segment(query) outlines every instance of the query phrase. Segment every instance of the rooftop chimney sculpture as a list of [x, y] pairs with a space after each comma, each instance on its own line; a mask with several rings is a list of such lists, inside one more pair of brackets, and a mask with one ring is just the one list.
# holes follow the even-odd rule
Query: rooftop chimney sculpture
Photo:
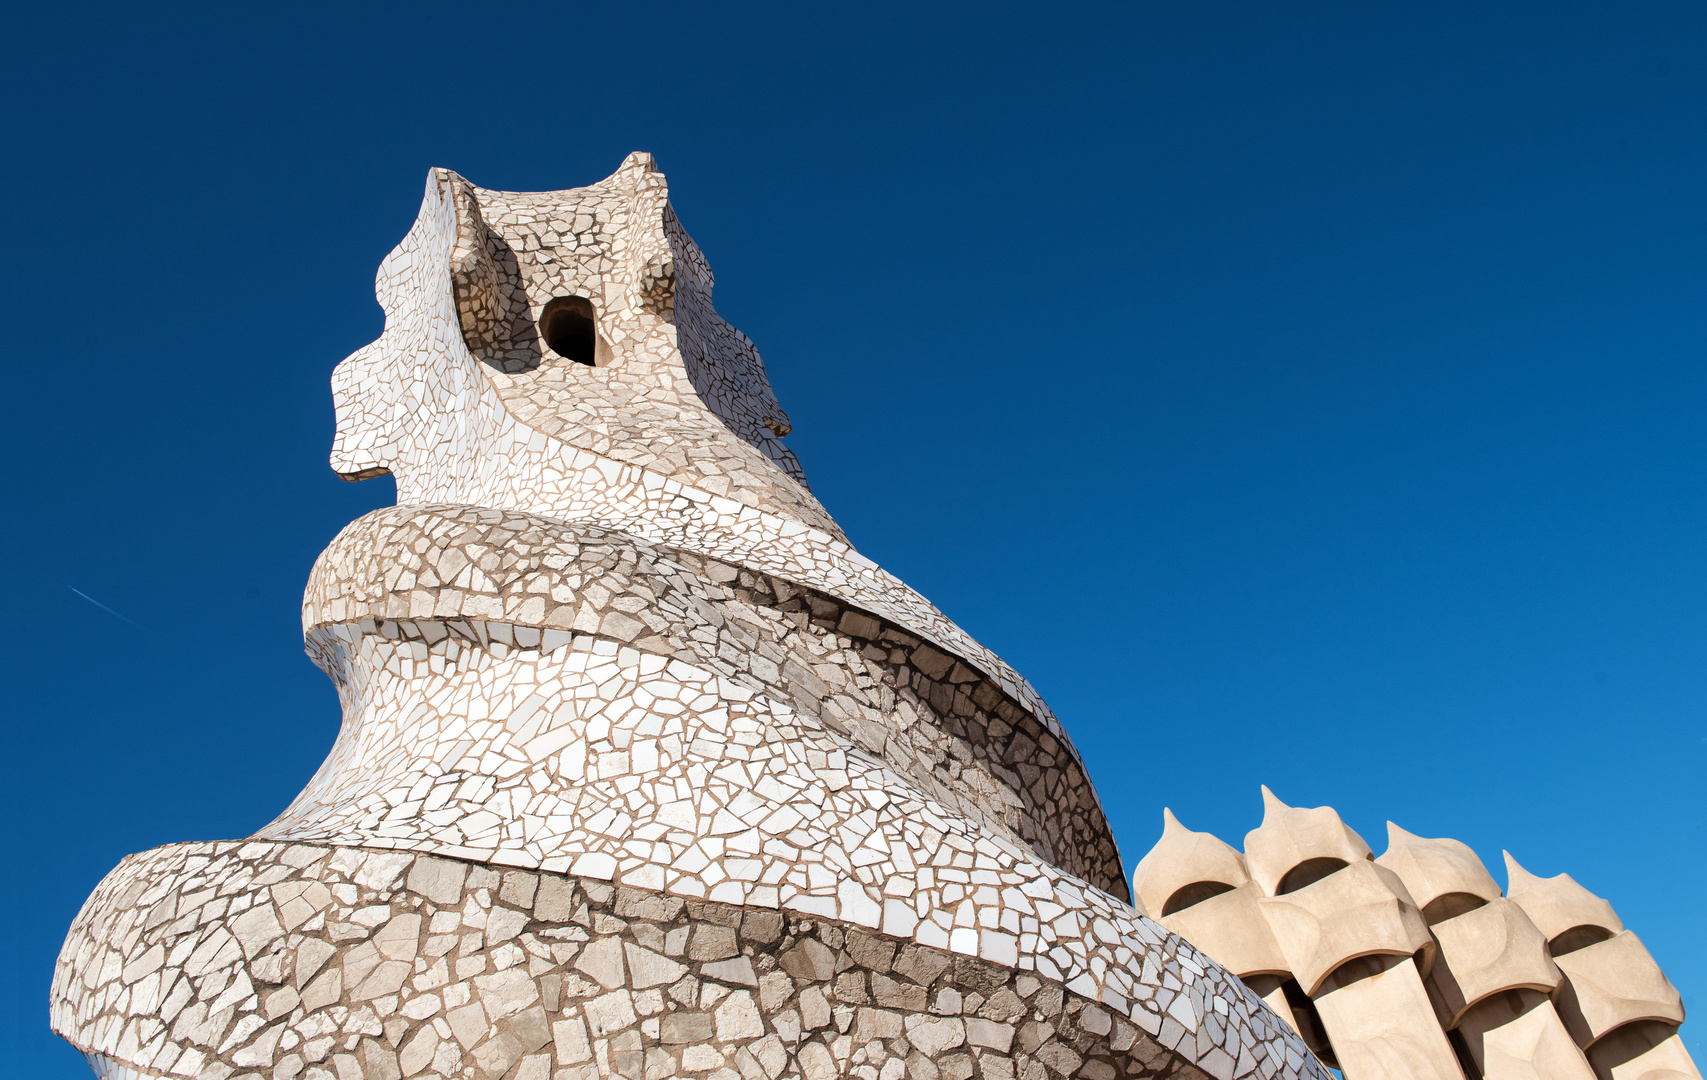
[[[405, 1080], [587, 1080], [593, 1078], [1040, 1080], [1051, 1077], [1327, 1078], [1297, 1035], [1236, 978], [1129, 906], [1122, 865], [1095, 792], [1067, 734], [1027, 682], [913, 591], [854, 550], [806, 485], [755, 347], [713, 311], [711, 270], [674, 215], [653, 160], [639, 153], [594, 186], [532, 195], [483, 190], [445, 169], [431, 172], [417, 222], [379, 269], [385, 332], [336, 368], [334, 469], [350, 480], [392, 474], [399, 502], [350, 524], [316, 561], [302, 605], [307, 652], [337, 685], [345, 722], [327, 761], [280, 817], [246, 840], [171, 845], [128, 858], [101, 883], [71, 927], [52, 985], [52, 1023], [108, 1080]], [[1393, 903], [1395, 872], [1372, 866], [1312, 887], [1387, 910], [1378, 924], [1292, 956], [1296, 935], [1251, 941], [1270, 970], [1300, 965], [1318, 994], [1353, 939], [1404, 950], [1402, 998], [1427, 971], [1409, 960], [1429, 936], [1416, 907]], [[1208, 846], [1212, 879], [1231, 878], [1231, 902], [1258, 910], [1301, 850], [1360, 859], [1356, 836], [1315, 819], [1285, 819], [1251, 864]], [[1300, 923], [1330, 916], [1299, 890], [1287, 899]], [[1591, 1031], [1605, 1023], [1604, 992], [1581, 1008]]]
[[1701, 1080], [1676, 1031], [1684, 1016], [1679, 996], [1634, 934], [1624, 929], [1610, 906], [1565, 875], [1539, 880], [1506, 855], [1510, 895], [1505, 895], [1472, 850], [1454, 839], [1422, 839], [1389, 822], [1388, 850], [1378, 858], [1331, 808], [1288, 808], [1265, 787], [1263, 824], [1247, 835], [1243, 854], [1208, 833], [1191, 832], [1165, 809], [1163, 836], [1134, 871], [1135, 905], [1236, 974], [1294, 1027], [1320, 1059], [1359, 1080]]

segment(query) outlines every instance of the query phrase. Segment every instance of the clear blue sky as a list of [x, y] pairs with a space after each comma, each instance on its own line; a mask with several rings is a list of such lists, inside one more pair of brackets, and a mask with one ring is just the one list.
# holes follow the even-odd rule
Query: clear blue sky
[[344, 523], [393, 499], [388, 479], [348, 486], [329, 472], [332, 365], [380, 331], [374, 270], [412, 222], [429, 166], [449, 166], [485, 187], [549, 190], [601, 179], [635, 148], [657, 154], [680, 214], [718, 272], [717, 307], [760, 345], [814, 488], [862, 550], [911, 583], [1036, 682], [1086, 753], [1131, 867], [1159, 834], [1163, 806], [1235, 843], [1260, 820], [1260, 782], [1296, 805], [1333, 804], [1380, 851], [1385, 821], [1470, 842], [1503, 881], [1502, 846], [1542, 875], [1567, 871], [1611, 900], [1696, 1008], [1707, 1008], [1707, 842], [1707, 9], [1698, 4], [1190, 4], [1086, 6], [336, 5], [33, 5], [9, 10], [3, 50], [5, 463], [4, 872], [0, 896], [0, 1075], [87, 1076], [45, 1024], [50, 965], [77, 905], [122, 855], [169, 841], [243, 836], [283, 808], [332, 744], [338, 702], [299, 644], [298, 599], [313, 557]]

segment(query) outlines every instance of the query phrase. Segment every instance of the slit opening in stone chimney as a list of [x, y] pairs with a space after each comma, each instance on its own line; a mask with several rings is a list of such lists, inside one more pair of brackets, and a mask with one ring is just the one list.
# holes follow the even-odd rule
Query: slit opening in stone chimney
[[[1633, 1021], [1612, 1029], [1587, 1048], [1586, 1055], [1597, 1076], [1610, 1076], [1622, 1074], [1618, 1068], [1677, 1034], [1677, 1027], [1670, 1022], [1650, 1019]], [[1682, 1074], [1669, 1071], [1658, 1075], [1675, 1076]], [[1653, 1076], [1657, 1073], [1649, 1072], [1642, 1075]]]
[[1454, 1028], [1446, 1032], [1449, 1043], [1465, 1076], [1471, 1080], [1485, 1080], [1483, 1073], [1477, 1063], [1462, 1029]]
[[1317, 857], [1302, 862], [1289, 871], [1281, 880], [1276, 890], [1276, 895], [1284, 895], [1304, 888], [1326, 877], [1348, 865], [1345, 860], [1332, 857]]
[[1161, 915], [1165, 917], [1194, 906], [1213, 897], [1233, 890], [1234, 886], [1220, 881], [1199, 881], [1184, 886], [1173, 893], [1164, 904]]
[[1425, 923], [1430, 926], [1443, 922], [1484, 906], [1487, 901], [1473, 894], [1461, 892], [1454, 892], [1441, 895], [1424, 906], [1422, 912]]
[[541, 313], [538, 322], [540, 336], [548, 347], [560, 356], [571, 361], [589, 366], [604, 366], [600, 362], [609, 350], [603, 348], [596, 327], [596, 317], [592, 304], [588, 299], [577, 296], [560, 296], [548, 301]]
[[1294, 979], [1285, 979], [1281, 985], [1285, 1001], [1297, 1024], [1298, 1033], [1309, 1050], [1327, 1067], [1338, 1072], [1339, 1063], [1325, 1026], [1314, 1003]]
[[1549, 953], [1555, 957], [1571, 953], [1615, 936], [1611, 930], [1601, 926], [1589, 924], [1584, 924], [1569, 928], [1553, 938], [1549, 943]]

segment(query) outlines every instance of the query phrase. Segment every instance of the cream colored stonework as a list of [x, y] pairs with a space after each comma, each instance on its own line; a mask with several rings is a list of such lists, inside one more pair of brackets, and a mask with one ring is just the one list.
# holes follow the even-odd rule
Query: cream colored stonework
[[1541, 880], [1506, 856], [1510, 895], [1502, 892], [1472, 849], [1456, 840], [1421, 838], [1389, 822], [1388, 849], [1378, 858], [1331, 808], [1289, 808], [1264, 787], [1264, 824], [1249, 834], [1242, 853], [1209, 834], [1191, 832], [1165, 810], [1163, 836], [1134, 870], [1134, 893], [1138, 906], [1238, 975], [1298, 1032], [1322, 1059], [1342, 1069], [1348, 1080], [1592, 1080], [1700, 1080], [1676, 1031], [1684, 1016], [1679, 996], [1634, 934], [1625, 929], [1609, 904], [1564, 875]]

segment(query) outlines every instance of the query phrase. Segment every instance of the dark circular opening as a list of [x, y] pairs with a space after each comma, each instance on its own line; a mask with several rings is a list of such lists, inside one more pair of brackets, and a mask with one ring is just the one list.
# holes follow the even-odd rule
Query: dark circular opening
[[566, 359], [589, 366], [595, 366], [597, 351], [597, 335], [593, 309], [590, 301], [581, 297], [558, 297], [549, 302], [543, 310], [538, 322], [540, 336], [551, 350]]

